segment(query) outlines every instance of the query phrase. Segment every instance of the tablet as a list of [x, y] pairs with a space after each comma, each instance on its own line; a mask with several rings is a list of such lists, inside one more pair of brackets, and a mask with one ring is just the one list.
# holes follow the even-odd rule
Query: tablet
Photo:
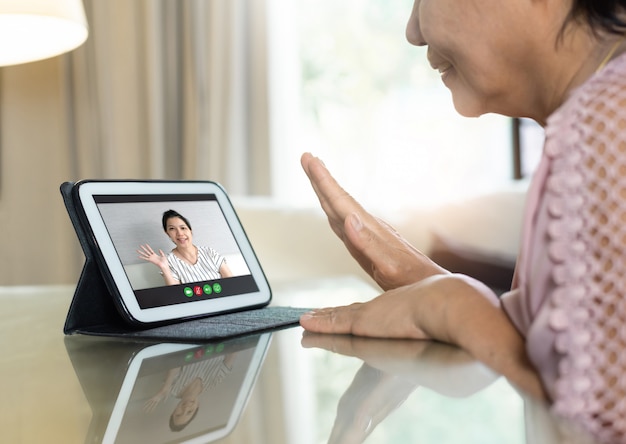
[[256, 380], [270, 341], [270, 333], [236, 340], [203, 345], [159, 344], [141, 350], [130, 362], [102, 438], [102, 443], [135, 443], [139, 442], [162, 443], [206, 443], [220, 439], [231, 433], [240, 418]]
[[263, 307], [271, 301], [271, 290], [257, 258], [225, 190], [218, 183], [207, 181], [82, 181], [73, 185], [72, 194], [78, 214], [102, 275], [120, 313], [127, 322], [138, 325], [167, 322]]

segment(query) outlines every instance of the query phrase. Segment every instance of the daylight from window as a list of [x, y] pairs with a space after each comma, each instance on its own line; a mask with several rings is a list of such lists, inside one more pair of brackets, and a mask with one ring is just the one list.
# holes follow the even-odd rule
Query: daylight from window
[[308, 150], [321, 157], [343, 186], [369, 208], [397, 208], [434, 205], [507, 186], [512, 181], [510, 119], [501, 116], [489, 115], [470, 119], [459, 116], [454, 109], [449, 92], [426, 60], [426, 49], [412, 46], [405, 39], [405, 27], [412, 5], [410, 0], [272, 0], [270, 10], [272, 76], [273, 118], [272, 130], [273, 144], [274, 193], [277, 197], [293, 204], [314, 205], [314, 197], [299, 165], [299, 154]]

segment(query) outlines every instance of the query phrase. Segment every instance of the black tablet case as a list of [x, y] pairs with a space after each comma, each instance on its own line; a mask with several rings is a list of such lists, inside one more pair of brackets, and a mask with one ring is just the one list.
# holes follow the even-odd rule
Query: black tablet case
[[76, 208], [72, 191], [75, 184], [67, 182], [61, 185], [60, 190], [67, 210], [85, 256], [85, 262], [67, 316], [64, 328], [64, 334], [81, 334], [101, 336], [112, 336], [163, 341], [192, 342], [231, 337], [272, 330], [298, 325], [299, 317], [308, 309], [272, 306], [206, 317], [153, 327], [140, 328], [127, 324], [118, 311], [102, 275]]

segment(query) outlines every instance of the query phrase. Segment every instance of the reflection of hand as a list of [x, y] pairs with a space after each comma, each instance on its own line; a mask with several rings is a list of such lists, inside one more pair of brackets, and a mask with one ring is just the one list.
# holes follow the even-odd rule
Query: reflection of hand
[[159, 392], [147, 401], [144, 404], [143, 408], [144, 412], [149, 413], [153, 411], [158, 405], [158, 404], [166, 398], [167, 394], [166, 392]]
[[155, 253], [151, 247], [147, 244], [141, 245], [137, 251], [139, 258], [147, 261], [155, 265], [160, 268], [163, 268], [168, 266], [167, 258], [162, 250], [159, 250], [159, 254]]
[[344, 243], [349, 251], [362, 267], [382, 288], [386, 290], [415, 282], [435, 274], [447, 272], [413, 247], [386, 223], [376, 218], [370, 214], [338, 184], [320, 160], [307, 153], [302, 156], [301, 162], [334, 232]]
[[180, 374], [181, 368], [179, 367], [168, 370], [166, 377], [161, 388], [154, 396], [144, 403], [143, 409], [146, 413], [150, 413], [156, 408], [158, 404], [166, 398], [172, 386], [174, 379]]
[[305, 332], [301, 344], [308, 348], [312, 347], [326, 349], [340, 354], [359, 358], [372, 367], [386, 374], [402, 378], [416, 385], [427, 387], [446, 396], [457, 397], [468, 396], [484, 388], [499, 376], [463, 350], [454, 346], [432, 341], [401, 340], [395, 339], [371, 339], [347, 335], [338, 335], [316, 334]]
[[317, 334], [305, 332], [301, 342], [304, 347], [315, 347], [362, 359], [364, 363], [355, 376], [353, 381], [339, 401], [336, 419], [328, 442], [346, 444], [363, 442], [380, 422], [404, 402], [417, 386], [424, 386], [448, 396], [467, 396], [488, 385], [498, 377], [464, 351], [456, 347], [432, 341], [376, 339], [342, 335]]
[[362, 367], [358, 370], [351, 384], [338, 402], [337, 415], [328, 442], [341, 444], [360, 443], [364, 441], [381, 422], [404, 402], [417, 386], [413, 382], [376, 369], [364, 363]]

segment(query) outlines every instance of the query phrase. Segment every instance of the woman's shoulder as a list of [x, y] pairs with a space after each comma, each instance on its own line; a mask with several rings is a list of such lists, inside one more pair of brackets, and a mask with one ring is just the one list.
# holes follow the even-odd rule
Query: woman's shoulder
[[213, 256], [217, 254], [216, 250], [209, 246], [203, 245], [197, 245], [198, 250], [199, 254], [204, 254], [209, 256]]
[[597, 72], [575, 91], [572, 96], [577, 106], [583, 106], [583, 109], [595, 114], [597, 119], [611, 119], [626, 116], [626, 53], [623, 53], [609, 63], [601, 70]]
[[612, 61], [603, 69], [595, 74], [573, 92], [568, 99], [548, 120], [546, 128], [546, 152], [557, 157], [570, 153], [578, 148], [583, 150], [583, 155], [595, 156], [597, 161], [601, 161], [606, 155], [606, 148], [615, 149], [626, 142], [626, 52]]
[[174, 264], [176, 264], [182, 262], [182, 260], [175, 254], [175, 250], [173, 249], [166, 253], [166, 257], [168, 261], [171, 265]]
[[614, 60], [575, 91], [546, 129], [546, 155], [551, 158], [550, 176], [546, 182], [545, 205], [547, 241], [546, 252], [552, 265], [551, 276], [555, 286], [542, 310], [543, 329], [554, 334], [554, 352], [558, 357], [553, 386], [554, 408], [559, 415], [580, 419], [588, 429], [604, 430], [608, 436], [616, 432], [620, 443], [626, 434], [626, 422], [605, 406], [618, 404], [623, 386], [616, 383], [612, 375], [623, 372], [624, 366], [615, 360], [624, 347], [621, 337], [615, 334], [626, 318], [626, 292], [621, 284], [626, 270], [623, 255], [626, 248], [626, 236], [622, 227], [626, 216], [626, 127], [626, 53]]

